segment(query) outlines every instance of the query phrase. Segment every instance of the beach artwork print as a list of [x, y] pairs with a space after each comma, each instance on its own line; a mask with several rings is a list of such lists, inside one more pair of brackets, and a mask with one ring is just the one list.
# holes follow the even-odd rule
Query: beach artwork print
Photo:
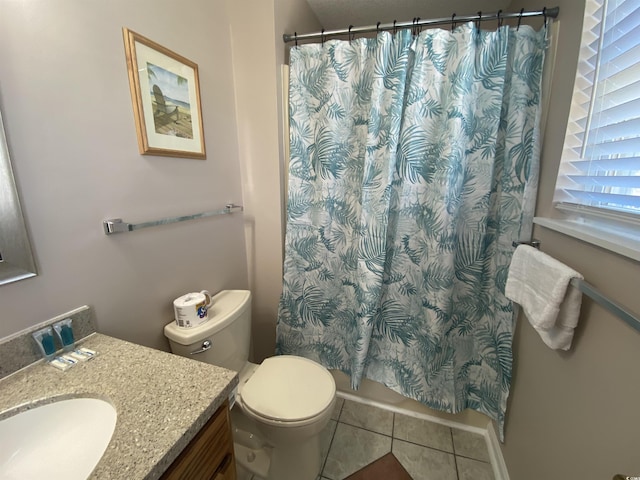
[[123, 31], [125, 50], [139, 151], [142, 155], [155, 155], [202, 159], [206, 159], [197, 64], [141, 35], [124, 28]]
[[189, 100], [189, 87], [187, 79], [153, 64], [147, 62], [147, 68], [153, 112], [155, 131], [159, 134], [191, 139], [193, 138], [193, 132], [191, 118], [191, 110]]

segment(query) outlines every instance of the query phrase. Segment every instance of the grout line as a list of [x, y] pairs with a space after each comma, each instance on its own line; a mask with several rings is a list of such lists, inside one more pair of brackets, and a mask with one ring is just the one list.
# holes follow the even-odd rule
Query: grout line
[[328, 478], [330, 477], [326, 476], [324, 471], [328, 460], [332, 445], [336, 435], [339, 422], [345, 402], [343, 400], [338, 412], [336, 420], [332, 419], [329, 421], [335, 421], [336, 425], [331, 436], [331, 439], [328, 446], [326, 455], [322, 463], [320, 473], [320, 477]]
[[456, 453], [455, 440], [454, 442], [453, 428], [450, 428], [450, 433], [452, 446], [454, 453], [454, 462], [456, 470], [456, 478], [459, 480], [460, 476], [458, 464], [458, 457]]
[[459, 480], [460, 478], [459, 470], [458, 465], [458, 456], [456, 455], [454, 455], [454, 461], [456, 472], [456, 478]]
[[392, 412], [392, 438], [395, 438], [395, 421], [396, 413], [394, 412]]
[[450, 432], [452, 448], [453, 448], [453, 453], [456, 454], [455, 442], [453, 433], [453, 429], [451, 428], [450, 427]]
[[395, 441], [396, 440], [395, 435], [395, 421], [396, 413], [394, 412], [392, 412], [392, 427], [391, 446], [391, 452], [394, 457], [396, 456], [393, 454]]
[[359, 425], [354, 425], [350, 423], [343, 421], [339, 421], [339, 423], [355, 428], [356, 428], [372, 433], [379, 435], [385, 436], [391, 438], [393, 438], [392, 434], [388, 434], [369, 429]]
[[456, 454], [457, 457], [461, 457], [466, 459], [473, 460], [478, 462], [487, 464], [491, 464], [491, 462], [487, 460], [483, 460], [466, 455], [458, 454]]
[[396, 437], [393, 437], [393, 440], [396, 440], [411, 444], [420, 447], [439, 452], [444, 453], [451, 455], [455, 455], [453, 452], [444, 450], [437, 448], [425, 445], [411, 441]]
[[345, 402], [343, 401], [341, 406], [340, 407], [337, 416], [337, 418], [335, 420], [337, 423], [340, 419], [341, 415], [344, 408], [344, 404]]
[[323, 477], [328, 478], [330, 477], [324, 475], [324, 471], [326, 466], [333, 442], [335, 438], [337, 431], [338, 423], [341, 423], [336, 420], [336, 427], [333, 431], [329, 445], [327, 451], [327, 453], [322, 464], [322, 466], [320, 472], [320, 477]]

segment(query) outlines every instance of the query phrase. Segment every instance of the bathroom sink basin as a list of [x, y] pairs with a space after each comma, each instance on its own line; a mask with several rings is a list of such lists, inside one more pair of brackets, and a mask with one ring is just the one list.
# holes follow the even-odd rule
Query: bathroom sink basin
[[0, 421], [0, 480], [48, 479], [83, 480], [89, 476], [106, 450], [116, 425], [116, 410], [109, 402], [94, 398], [71, 398], [42, 405], [16, 414]]

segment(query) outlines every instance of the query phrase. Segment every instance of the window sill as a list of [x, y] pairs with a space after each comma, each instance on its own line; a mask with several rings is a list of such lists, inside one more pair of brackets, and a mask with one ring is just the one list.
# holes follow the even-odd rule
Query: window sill
[[615, 253], [632, 259], [636, 261], [640, 261], [640, 233], [637, 229], [620, 227], [614, 230], [609, 223], [591, 219], [587, 220], [581, 219], [572, 220], [566, 219], [555, 219], [540, 217], [534, 217], [533, 223], [577, 239], [600, 247]]

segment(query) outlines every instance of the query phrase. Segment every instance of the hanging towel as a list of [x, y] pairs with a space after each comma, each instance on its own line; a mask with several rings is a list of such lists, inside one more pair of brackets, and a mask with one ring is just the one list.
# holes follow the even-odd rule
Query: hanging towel
[[581, 274], [553, 258], [528, 245], [519, 245], [513, 255], [505, 288], [505, 296], [522, 307], [527, 318], [547, 346], [553, 349], [569, 350], [571, 344], [574, 330], [578, 321], [582, 296], [581, 292], [570, 284], [572, 278], [584, 279]]

